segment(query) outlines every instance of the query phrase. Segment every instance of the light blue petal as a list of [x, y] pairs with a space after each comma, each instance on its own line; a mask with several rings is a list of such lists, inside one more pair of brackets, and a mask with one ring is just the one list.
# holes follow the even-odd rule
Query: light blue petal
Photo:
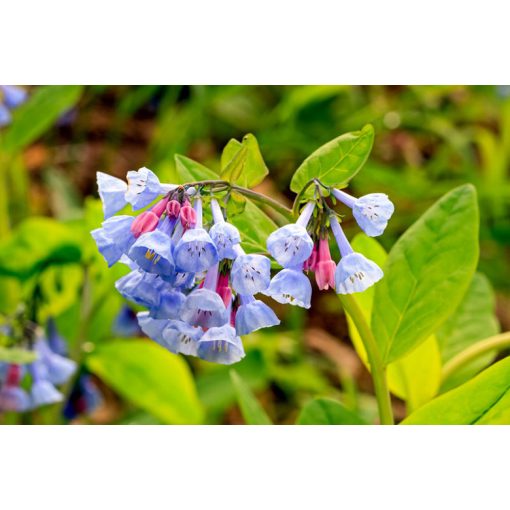
[[35, 408], [60, 402], [63, 400], [63, 394], [58, 391], [52, 383], [46, 380], [42, 379], [43, 380], [36, 381], [32, 384], [30, 396], [31, 396], [31, 408]]
[[207, 330], [201, 338], [198, 344], [197, 354], [201, 359], [212, 362], [227, 365], [235, 363], [241, 360], [245, 355], [243, 345], [240, 337], [236, 335], [235, 329], [229, 325], [225, 325], [220, 327], [213, 327]]
[[271, 264], [269, 258], [262, 255], [254, 254], [244, 254], [238, 256], [234, 261], [231, 272], [231, 280], [233, 289], [238, 293], [244, 295], [253, 295], [268, 288], [270, 281], [270, 272]]
[[132, 309], [128, 305], [123, 304], [120, 310], [115, 319], [112, 329], [113, 332], [116, 336], [126, 338], [138, 336], [140, 332], [140, 328], [137, 320], [136, 315]]
[[160, 293], [160, 301], [158, 306], [151, 309], [150, 316], [156, 319], [169, 319], [176, 320], [180, 318], [181, 310], [186, 297], [182, 292], [168, 288], [163, 288]]
[[302, 226], [295, 224], [289, 224], [273, 232], [267, 239], [267, 248], [269, 252], [279, 264], [286, 268], [295, 267], [302, 263], [310, 257], [313, 249], [313, 242], [306, 229]]
[[160, 300], [160, 289], [164, 282], [156, 275], [143, 272], [144, 271], [135, 270], [122, 277], [115, 283], [115, 287], [124, 298], [142, 306], [153, 308], [159, 306]]
[[141, 235], [130, 248], [128, 255], [133, 261], [137, 263], [139, 267], [148, 272], [168, 276], [173, 275], [175, 271], [175, 266], [172, 254], [171, 245], [171, 240], [169, 236], [160, 230], [156, 230]]
[[0, 411], [6, 411], [23, 412], [29, 409], [31, 404], [29, 395], [21, 387], [7, 386], [4, 385], [0, 390]]
[[384, 231], [394, 211], [394, 206], [386, 194], [380, 193], [374, 193], [363, 196], [356, 200], [353, 207], [353, 214], [360, 228], [369, 236], [373, 237], [381, 235]]
[[165, 193], [157, 176], [150, 170], [144, 167], [136, 171], [130, 171], [127, 173], [128, 187], [125, 197], [126, 201], [132, 205], [133, 210], [138, 210], [144, 208], [161, 195]]
[[0, 127], [6, 126], [6, 125], [10, 124], [12, 118], [9, 110], [6, 106], [1, 103], [0, 104]]
[[185, 272], [197, 273], [207, 270], [218, 261], [218, 255], [216, 247], [209, 235], [204, 229], [198, 228], [187, 230], [177, 244], [174, 251], [174, 258], [176, 266], [180, 272]]
[[233, 246], [241, 242], [240, 234], [238, 230], [235, 226], [225, 222], [220, 223], [217, 223], [212, 226], [209, 232], [211, 238], [215, 244], [217, 249], [219, 258], [222, 259], [228, 258], [229, 259], [236, 259], [236, 253], [233, 248]]
[[268, 295], [278, 302], [285, 304], [289, 304], [299, 306], [305, 308], [310, 308], [312, 289], [309, 279], [303, 272], [293, 269], [284, 269], [274, 276], [268, 289], [264, 294]]
[[0, 85], [0, 88], [3, 93], [4, 98], [4, 102], [7, 107], [12, 109], [18, 107], [26, 101], [28, 95], [26, 91], [22, 88], [17, 86], [7, 85]]
[[127, 190], [127, 184], [122, 180], [102, 172], [97, 172], [96, 176], [99, 194], [102, 202], [105, 220], [109, 218], [125, 207], [126, 203], [125, 194]]
[[101, 254], [107, 262], [109, 267], [116, 263], [120, 259], [123, 254], [122, 250], [120, 249], [106, 233], [105, 228], [99, 228], [92, 231], [91, 234], [96, 243], [98, 249]]
[[115, 216], [103, 221], [102, 225], [107, 235], [118, 247], [123, 253], [127, 253], [132, 244], [136, 241], [131, 231], [131, 226], [134, 220], [134, 216], [124, 215], [118, 215], [120, 216]]
[[162, 333], [163, 346], [173, 353], [180, 353], [187, 355], [197, 356], [197, 352], [198, 342], [202, 336], [203, 332], [201, 328], [193, 327], [182, 321], [171, 321]]
[[359, 253], [354, 252], [342, 258], [337, 267], [335, 274], [336, 292], [339, 294], [349, 294], [364, 291], [378, 281], [383, 277], [383, 272], [379, 266]]
[[166, 320], [155, 319], [149, 316], [149, 312], [139, 312], [137, 315], [138, 323], [143, 333], [153, 340], [162, 345], [163, 340], [162, 335], [163, 331], [168, 325], [171, 321], [164, 319]]
[[215, 292], [204, 288], [192, 291], [187, 297], [181, 309], [181, 318], [193, 326], [200, 326], [204, 328], [208, 328], [225, 324], [229, 319], [228, 314], [223, 301], [219, 295]]
[[259, 300], [255, 300], [246, 304], [242, 304], [237, 310], [235, 324], [237, 334], [241, 336], [258, 330], [264, 328], [275, 326], [280, 324], [280, 321], [273, 310], [263, 302]]

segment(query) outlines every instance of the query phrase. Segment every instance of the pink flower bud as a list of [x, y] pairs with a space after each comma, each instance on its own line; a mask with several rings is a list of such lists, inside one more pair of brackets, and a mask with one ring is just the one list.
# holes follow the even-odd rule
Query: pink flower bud
[[180, 210], [180, 220], [183, 227], [186, 230], [190, 228], [194, 228], [197, 222], [197, 215], [195, 210], [189, 205], [184, 205]]
[[217, 288], [217, 292], [222, 299], [224, 303], [226, 308], [229, 306], [232, 298], [232, 292], [230, 288], [231, 287], [227, 287], [223, 286]]
[[153, 212], [149, 210], [142, 213], [136, 218], [131, 225], [131, 231], [135, 238], [138, 238], [141, 234], [153, 231], [157, 226], [159, 222], [159, 217]]
[[335, 287], [335, 275], [336, 265], [332, 259], [330, 254], [328, 238], [326, 237], [319, 240], [318, 261], [315, 265], [315, 275], [317, 284], [320, 290], [327, 290]]
[[178, 217], [181, 209], [181, 207], [180, 203], [176, 200], [170, 200], [166, 206], [166, 210], [168, 217], [174, 219]]
[[307, 271], [311, 270], [315, 272], [318, 255], [318, 251], [317, 244], [314, 244], [314, 246], [311, 254], [309, 258], [305, 261], [303, 269]]
[[169, 199], [170, 198], [166, 197], [165, 198], [161, 200], [155, 205], [151, 208], [151, 210], [156, 216], [161, 217], [161, 216], [165, 210], [168, 203]]
[[19, 365], [11, 364], [8, 368], [8, 369], [5, 382], [6, 386], [18, 386], [20, 382], [21, 376], [21, 368]]

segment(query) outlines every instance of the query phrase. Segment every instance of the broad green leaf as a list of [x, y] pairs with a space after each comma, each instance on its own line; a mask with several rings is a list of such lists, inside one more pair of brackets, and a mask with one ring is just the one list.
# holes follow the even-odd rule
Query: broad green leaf
[[[456, 355], [478, 341], [497, 334], [500, 330], [498, 321], [495, 315], [495, 297], [489, 281], [482, 273], [475, 273], [467, 293], [457, 309], [438, 330], [437, 335], [441, 351], [443, 362], [447, 362]], [[443, 390], [452, 388], [464, 382], [489, 364], [494, 358], [496, 351], [484, 355], [474, 360], [465, 367], [452, 375], [442, 386]]]
[[75, 85], [52, 85], [37, 88], [30, 96], [26, 103], [22, 105], [14, 111], [13, 121], [5, 135], [3, 147], [9, 152], [17, 152], [34, 141], [56, 122], [60, 116], [75, 105], [79, 99], [84, 87]]
[[8, 363], [21, 364], [26, 364], [31, 363], [37, 359], [37, 355], [35, 351], [31, 351], [19, 348], [8, 348], [0, 346], [0, 362]]
[[290, 186], [292, 191], [299, 193], [312, 178], [319, 178], [325, 185], [343, 187], [357, 174], [368, 158], [373, 145], [374, 137], [374, 128], [370, 125], [365, 125], [362, 130], [343, 134], [327, 143], [311, 154], [300, 166], [293, 175]]
[[271, 232], [275, 231], [278, 227], [273, 220], [248, 198], [247, 198], [244, 213], [231, 218], [231, 222], [239, 229], [242, 241], [242, 245], [247, 252], [266, 252], [266, 241]]
[[371, 322], [373, 331], [385, 364], [395, 361], [416, 347], [438, 329], [457, 307], [465, 294], [475, 270], [478, 258], [478, 208], [475, 188], [470, 185], [464, 185], [449, 192], [424, 213], [399, 239], [390, 252], [385, 267], [385, 276], [376, 287]]
[[219, 178], [218, 174], [214, 171], [199, 163], [185, 156], [177, 154], [175, 156], [176, 170], [181, 183], [187, 183], [205, 180], [218, 180]]
[[507, 357], [488, 368], [474, 378], [460, 386], [440, 396], [416, 411], [404, 420], [402, 424], [439, 424], [443, 425], [492, 424], [510, 424], [510, 357]]
[[[408, 412], [426, 403], [436, 395], [439, 389], [441, 378], [441, 357], [435, 336], [431, 336], [414, 350], [388, 366], [388, 385], [391, 392], [400, 398], [406, 401]], [[360, 233], [354, 237], [351, 244], [354, 250], [363, 254], [383, 268], [387, 259], [387, 255], [383, 247], [375, 239]], [[374, 293], [380, 282], [361, 293], [357, 293], [353, 295], [363, 311], [368, 322], [370, 322]], [[347, 316], [350, 335], [356, 350], [367, 368], [369, 368], [366, 352], [358, 332], [352, 320]]]
[[[265, 177], [268, 173], [268, 170], [263, 159], [258, 143], [254, 135], [248, 134], [243, 137], [242, 143], [231, 140], [224, 149], [222, 156], [222, 167], [221, 178], [244, 187], [250, 188], [262, 182]], [[230, 161], [226, 161], [230, 156]]]
[[231, 370], [230, 373], [231, 380], [236, 392], [237, 400], [246, 424], [251, 425], [271, 425], [272, 423], [265, 411], [256, 398], [248, 386], [241, 378], [235, 370]]
[[52, 219], [40, 217], [35, 217], [27, 220], [18, 227], [11, 237], [0, 243], [0, 275], [14, 276], [20, 279], [25, 279], [51, 264], [59, 264], [79, 262], [81, 257], [81, 246], [79, 237], [73, 229]]
[[305, 405], [298, 418], [296, 424], [301, 425], [366, 425], [367, 423], [354, 413], [348, 409], [342, 404], [335, 400], [327, 398], [316, 398]]
[[172, 354], [155, 343], [148, 340], [131, 339], [133, 340], [114, 340], [97, 347], [86, 359], [87, 367], [111, 386], [121, 395], [136, 405], [152, 414], [167, 424], [193, 424], [202, 423], [203, 411], [199, 401], [193, 379], [189, 369], [182, 357]]

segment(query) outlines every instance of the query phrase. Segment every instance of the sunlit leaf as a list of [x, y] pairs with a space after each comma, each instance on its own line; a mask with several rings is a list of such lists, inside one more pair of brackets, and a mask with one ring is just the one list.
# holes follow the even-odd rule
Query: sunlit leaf
[[0, 346], [0, 362], [8, 363], [21, 364], [26, 364], [31, 363], [37, 359], [37, 355], [35, 351], [31, 351], [19, 348], [6, 348]]
[[327, 398], [316, 398], [305, 405], [300, 414], [296, 423], [299, 425], [366, 425], [366, 422], [339, 402], [335, 400]]
[[179, 177], [180, 183], [187, 183], [205, 180], [218, 180], [219, 178], [218, 174], [212, 170], [188, 157], [177, 154], [175, 156], [176, 170]]
[[230, 374], [231, 380], [236, 392], [237, 400], [245, 422], [250, 425], [270, 425], [271, 421], [263, 408], [257, 400], [247, 384], [243, 381], [239, 375], [235, 370], [231, 370]]

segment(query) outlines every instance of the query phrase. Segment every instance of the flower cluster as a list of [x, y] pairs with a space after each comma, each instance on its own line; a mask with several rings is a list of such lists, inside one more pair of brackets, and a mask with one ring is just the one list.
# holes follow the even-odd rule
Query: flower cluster
[[[59, 335], [53, 321], [48, 321], [48, 336], [40, 334], [36, 336], [32, 346], [37, 355], [37, 360], [25, 366], [16, 364], [0, 363], [0, 411], [11, 411], [22, 412], [30, 410], [46, 405], [61, 402], [65, 396], [55, 387], [64, 384], [69, 380], [76, 370], [76, 363], [66, 357], [66, 344]], [[24, 388], [29, 387], [29, 392]]]
[[11, 110], [24, 103], [27, 97], [27, 92], [23, 89], [16, 86], [4, 85], [0, 85], [0, 128], [11, 123]]
[[[338, 293], [360, 292], [381, 278], [383, 273], [374, 263], [352, 250], [342, 231], [336, 216], [332, 211], [325, 215], [323, 206], [318, 213], [314, 200], [304, 206], [296, 223], [284, 226], [271, 234], [267, 240], [267, 251], [283, 268], [271, 280], [271, 261], [265, 254], [246, 254], [241, 246], [241, 235], [236, 227], [226, 221], [225, 212], [211, 189], [209, 194], [202, 194], [205, 184], [179, 186], [162, 184], [150, 169], [128, 172], [126, 181], [98, 172], [97, 182], [105, 216], [102, 226], [91, 233], [109, 266], [119, 261], [129, 266], [131, 271], [115, 283], [122, 296], [147, 310], [138, 314], [138, 322], [143, 332], [171, 352], [195, 356], [205, 360], [223, 364], [235, 363], [244, 357], [243, 345], [240, 337], [262, 328], [278, 325], [280, 321], [272, 309], [255, 295], [261, 293], [279, 302], [310, 308], [312, 289], [306, 271], [314, 270], [319, 289], [335, 288]], [[332, 190], [334, 196], [351, 207], [360, 226], [370, 235], [380, 235], [394, 209], [385, 194], [368, 195], [357, 200], [339, 190]], [[337, 267], [332, 260], [329, 249], [327, 228], [331, 229], [338, 243], [342, 257]], [[115, 214], [129, 203], [134, 211], [147, 208], [137, 216]], [[204, 202], [209, 206], [210, 215], [203, 214]]]

